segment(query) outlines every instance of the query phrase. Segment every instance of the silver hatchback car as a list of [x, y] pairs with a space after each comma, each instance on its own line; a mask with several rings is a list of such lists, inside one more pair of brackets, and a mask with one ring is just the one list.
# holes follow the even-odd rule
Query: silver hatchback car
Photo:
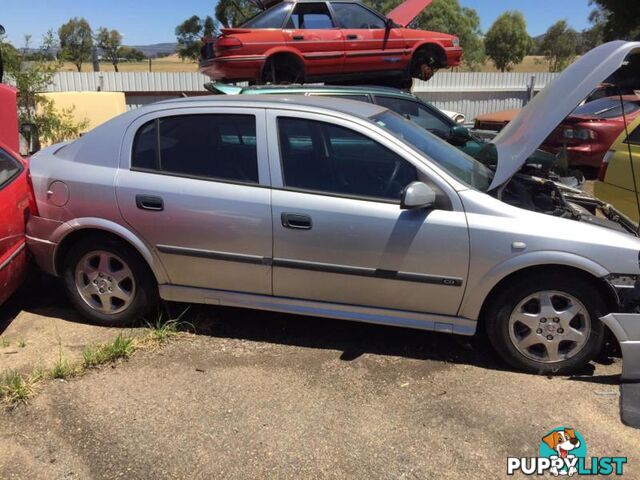
[[[32, 159], [31, 172], [39, 214], [28, 223], [28, 242], [41, 268], [63, 278], [72, 302], [88, 319], [103, 325], [124, 325], [143, 317], [159, 298], [175, 301], [247, 307], [471, 335], [483, 327], [499, 353], [514, 367], [536, 372], [566, 372], [587, 363], [601, 348], [605, 329], [601, 316], [627, 309], [639, 271], [640, 241], [619, 216], [606, 209], [609, 220], [591, 214], [550, 182], [516, 176], [517, 170], [553, 127], [541, 118], [562, 119], [571, 100], [575, 104], [621, 65], [627, 55], [640, 49], [640, 44], [616, 43], [594, 50], [575, 64], [497, 137], [492, 148], [499, 161], [495, 172], [409, 121], [377, 105], [326, 97], [203, 97], [159, 103], [125, 113], [74, 141], [45, 149]], [[613, 330], [640, 323], [638, 316], [609, 315]], [[587, 78], [577, 88], [575, 78]]]

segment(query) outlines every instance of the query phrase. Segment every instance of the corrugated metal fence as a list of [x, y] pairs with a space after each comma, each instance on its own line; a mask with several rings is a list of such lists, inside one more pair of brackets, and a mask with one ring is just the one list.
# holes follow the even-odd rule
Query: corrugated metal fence
[[[466, 115], [469, 120], [480, 114], [514, 108], [522, 107], [533, 94], [543, 88], [554, 79], [557, 74], [549, 73], [529, 73], [439, 72], [428, 82], [414, 81], [413, 93], [442, 109], [460, 112]], [[203, 86], [210, 78], [195, 72], [125, 72], [121, 73], [107, 72], [86, 73], [63, 72], [56, 74], [49, 91], [125, 91], [129, 107], [134, 108], [155, 101], [181, 96], [202, 94], [206, 91]]]

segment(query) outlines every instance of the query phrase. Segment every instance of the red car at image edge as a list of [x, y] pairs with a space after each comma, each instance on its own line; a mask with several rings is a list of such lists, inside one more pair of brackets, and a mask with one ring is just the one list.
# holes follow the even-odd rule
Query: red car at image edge
[[18, 124], [16, 100], [16, 90], [0, 83], [0, 304], [4, 303], [11, 294], [22, 284], [27, 272], [28, 261], [25, 238], [25, 228], [26, 222], [31, 212], [35, 212], [35, 200], [28, 176], [28, 162], [18, 154], [19, 144]]
[[235, 81], [248, 81], [257, 83], [350, 82], [364, 81], [388, 84], [401, 87], [410, 86], [412, 77], [428, 80], [437, 69], [459, 66], [463, 52], [457, 36], [447, 34], [406, 28], [429, 5], [432, 0], [407, 0], [385, 16], [358, 1], [348, 0], [272, 0], [263, 4], [268, 9], [235, 28], [223, 28], [217, 38], [206, 38], [202, 49], [200, 71], [214, 80], [226, 82]]

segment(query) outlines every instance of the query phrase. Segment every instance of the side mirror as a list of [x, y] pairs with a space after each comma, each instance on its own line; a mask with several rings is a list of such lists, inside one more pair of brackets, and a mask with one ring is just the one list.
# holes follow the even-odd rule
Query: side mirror
[[422, 182], [416, 181], [409, 184], [404, 191], [401, 198], [401, 209], [428, 208], [433, 206], [436, 201], [436, 192], [429, 186]]
[[20, 133], [26, 141], [27, 147], [27, 154], [32, 155], [41, 149], [41, 145], [40, 144], [38, 127], [32, 123], [23, 123], [20, 127]]
[[466, 127], [457, 125], [459, 126], [456, 126], [452, 127], [451, 132], [451, 137], [452, 139], [465, 142], [471, 139], [471, 136], [469, 131]]

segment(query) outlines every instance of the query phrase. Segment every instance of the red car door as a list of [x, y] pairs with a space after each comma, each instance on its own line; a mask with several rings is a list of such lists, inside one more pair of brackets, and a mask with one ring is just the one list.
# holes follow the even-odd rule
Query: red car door
[[372, 72], [376, 71], [403, 70], [407, 65], [410, 58], [410, 49], [406, 48], [404, 38], [397, 28], [386, 28], [385, 19], [373, 11], [358, 3], [348, 2], [332, 2], [331, 5], [337, 21], [341, 27], [345, 43], [345, 57], [344, 72], [358, 73], [368, 71]]
[[305, 77], [309, 79], [316, 75], [328, 75], [341, 73], [344, 60], [344, 42], [341, 30], [334, 22], [326, 2], [298, 2], [288, 20], [283, 31], [287, 45], [300, 52], [304, 60], [305, 70]]
[[25, 239], [25, 224], [33, 197], [27, 179], [26, 164], [7, 148], [0, 144], [0, 305], [20, 286], [25, 276], [27, 267], [27, 257]]

